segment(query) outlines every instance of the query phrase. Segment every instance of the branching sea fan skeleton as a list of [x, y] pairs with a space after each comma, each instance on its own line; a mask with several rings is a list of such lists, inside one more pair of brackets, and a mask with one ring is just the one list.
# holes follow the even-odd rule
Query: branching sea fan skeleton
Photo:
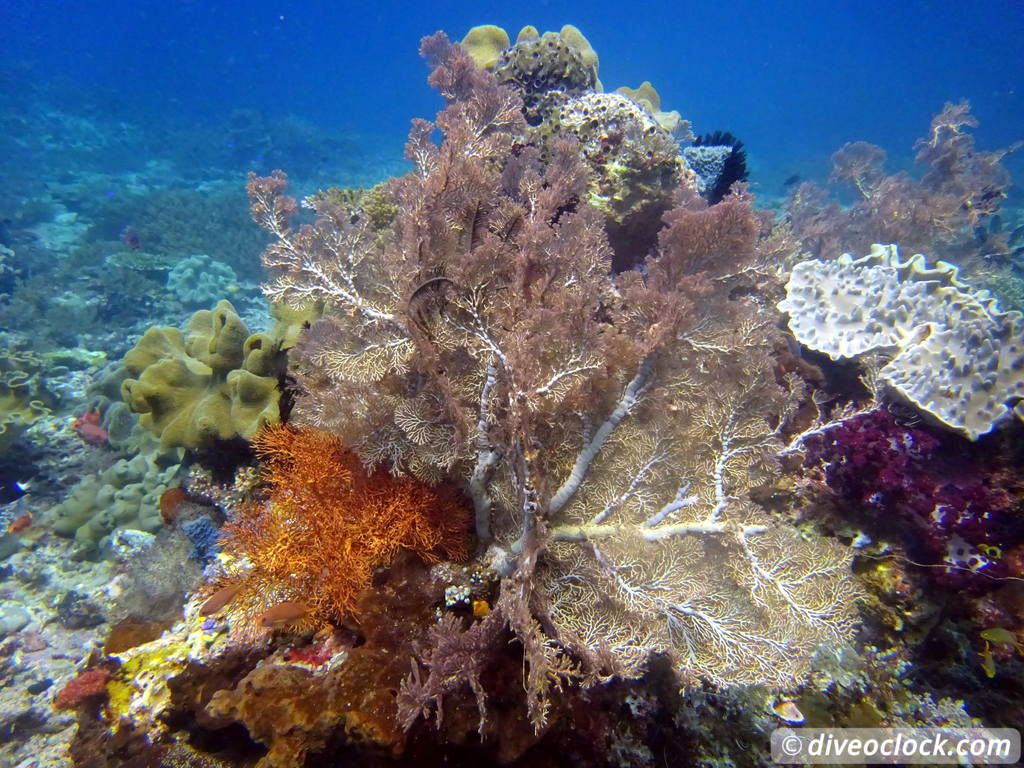
[[652, 652], [669, 656], [682, 683], [791, 685], [807, 670], [814, 649], [852, 634], [857, 596], [845, 549], [824, 539], [803, 536], [771, 519], [749, 499], [748, 491], [774, 479], [781, 432], [802, 391], [794, 380], [776, 381], [770, 351], [776, 332], [771, 302], [760, 299], [773, 286], [770, 265], [791, 245], [769, 229], [741, 188], [711, 208], [690, 188], [682, 187], [653, 251], [636, 253], [637, 269], [614, 275], [601, 213], [587, 201], [587, 172], [573, 138], [555, 138], [541, 151], [528, 144], [520, 99], [439, 34], [424, 40], [422, 52], [435, 69], [430, 80], [448, 102], [434, 124], [416, 121], [406, 151], [416, 170], [389, 183], [398, 212], [384, 229], [316, 199], [317, 223], [292, 230], [295, 202], [285, 196], [285, 176], [250, 177], [251, 214], [275, 238], [263, 257], [272, 274], [267, 296], [297, 307], [321, 301], [329, 308], [292, 353], [299, 390], [294, 420], [339, 435], [368, 465], [430, 481], [458, 481], [472, 499], [481, 549], [504, 578], [493, 612], [467, 629], [448, 619], [433, 632], [433, 647], [412, 670], [398, 700], [406, 724], [439, 706], [442, 696], [466, 683], [474, 690], [486, 726], [483, 655], [510, 630], [524, 649], [528, 705], [536, 728], [545, 725], [551, 691], [567, 683], [641, 675]]

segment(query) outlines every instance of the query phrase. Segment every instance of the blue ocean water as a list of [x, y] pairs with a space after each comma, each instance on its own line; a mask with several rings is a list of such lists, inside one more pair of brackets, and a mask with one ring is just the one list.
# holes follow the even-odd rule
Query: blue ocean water
[[911, 146], [945, 102], [968, 98], [981, 124], [979, 145], [998, 148], [1019, 139], [1024, 119], [1024, 5], [1014, 0], [970, 4], [928, 0], [840, 0], [826, 3], [768, 2], [521, 2], [496, 5], [464, 2], [425, 3], [271, 2], [112, 2], [5, 0], [1, 11], [7, 31], [2, 59], [29, 63], [23, 78], [6, 79], [5, 90], [59, 83], [96, 110], [135, 121], [202, 126], [224, 120], [234, 109], [251, 108], [279, 116], [292, 115], [327, 129], [356, 131], [397, 150], [412, 116], [433, 116], [438, 99], [424, 83], [425, 68], [417, 54], [418, 39], [441, 28], [456, 40], [475, 24], [492, 23], [514, 30], [531, 23], [543, 31], [571, 23], [582, 29], [601, 57], [601, 77], [607, 89], [651, 80], [665, 104], [693, 122], [696, 133], [729, 129], [747, 144], [756, 183], [771, 186], [793, 173], [807, 177], [827, 173], [827, 157], [845, 141], [864, 140], [885, 147], [897, 167], [908, 164]]

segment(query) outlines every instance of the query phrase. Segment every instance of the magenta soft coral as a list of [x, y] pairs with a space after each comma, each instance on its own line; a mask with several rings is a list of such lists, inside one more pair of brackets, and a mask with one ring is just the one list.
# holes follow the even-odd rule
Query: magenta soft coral
[[995, 584], [990, 577], [1006, 576], [1006, 565], [999, 557], [1000, 551], [1018, 543], [1023, 538], [1019, 525], [1013, 525], [1012, 498], [999, 483], [1000, 473], [976, 452], [967, 452], [958, 436], [933, 434], [925, 429], [901, 424], [887, 409], [880, 409], [851, 418], [833, 429], [808, 440], [807, 466], [821, 466], [828, 486], [842, 499], [855, 505], [868, 529], [889, 526], [902, 538], [912, 556], [926, 564], [946, 564], [945, 568], [929, 569], [944, 584], [957, 586]]

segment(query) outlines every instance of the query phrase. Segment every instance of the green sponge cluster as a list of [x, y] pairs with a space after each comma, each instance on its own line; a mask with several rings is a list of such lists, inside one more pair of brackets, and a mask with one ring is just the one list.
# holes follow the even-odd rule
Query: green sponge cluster
[[162, 525], [159, 502], [161, 494], [174, 484], [181, 471], [180, 465], [160, 467], [140, 454], [132, 459], [120, 459], [101, 473], [85, 477], [72, 488], [67, 498], [46, 513], [46, 522], [58, 535], [73, 537], [82, 544], [90, 548], [98, 544], [115, 529], [126, 528], [155, 532]]
[[159, 437], [162, 448], [179, 447], [194, 450], [207, 447], [216, 441], [236, 438], [251, 439], [261, 427], [280, 421], [278, 382], [285, 369], [285, 333], [251, 334], [229, 301], [221, 301], [211, 310], [201, 310], [193, 315], [184, 332], [172, 327], [152, 327], [125, 357], [124, 364], [129, 376], [121, 385], [122, 397], [134, 412], [141, 414], [140, 425]]

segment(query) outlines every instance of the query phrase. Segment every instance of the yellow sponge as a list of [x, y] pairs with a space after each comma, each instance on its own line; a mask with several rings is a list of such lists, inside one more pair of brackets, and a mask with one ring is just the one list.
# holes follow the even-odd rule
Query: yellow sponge
[[510, 40], [506, 31], [500, 27], [493, 25], [481, 25], [472, 28], [461, 41], [461, 45], [466, 48], [471, 58], [475, 61], [477, 65], [485, 69], [493, 68], [501, 52], [510, 47]]

